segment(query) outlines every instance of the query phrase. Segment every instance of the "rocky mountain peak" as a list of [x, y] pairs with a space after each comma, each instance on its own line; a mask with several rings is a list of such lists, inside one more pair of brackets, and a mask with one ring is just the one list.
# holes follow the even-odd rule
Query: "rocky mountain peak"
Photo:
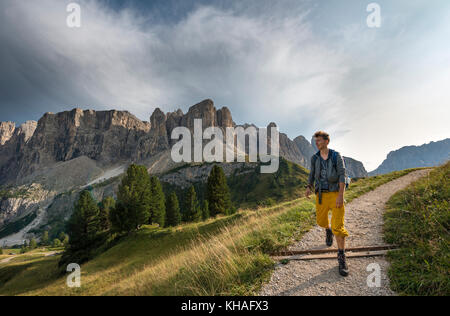
[[31, 137], [33, 136], [38, 124], [36, 121], [26, 121], [26, 122], [20, 125], [20, 127], [15, 130], [14, 135], [18, 137], [19, 137], [23, 136], [23, 140], [24, 142], [28, 142]]
[[166, 123], [167, 119], [166, 115], [160, 108], [156, 108], [152, 115], [150, 119], [151, 129], [153, 131], [159, 135], [157, 136], [161, 136], [166, 137], [167, 135], [167, 130]]
[[13, 122], [0, 122], [0, 145], [4, 145], [6, 142], [10, 140], [13, 135], [15, 128], [15, 123]]
[[272, 121], [269, 125], [268, 123], [267, 129], [269, 133], [272, 128], [276, 128], [277, 126], [277, 124], [273, 122]]
[[217, 120], [218, 126], [225, 128], [230, 127], [234, 127], [235, 125], [232, 118], [231, 112], [228, 107], [223, 107], [223, 108], [217, 111]]
[[187, 114], [182, 119], [181, 125], [193, 130], [194, 126], [194, 119], [202, 119], [203, 123], [203, 128], [214, 126], [218, 126], [217, 125], [216, 109], [212, 100], [208, 99], [201, 102], [190, 107]]

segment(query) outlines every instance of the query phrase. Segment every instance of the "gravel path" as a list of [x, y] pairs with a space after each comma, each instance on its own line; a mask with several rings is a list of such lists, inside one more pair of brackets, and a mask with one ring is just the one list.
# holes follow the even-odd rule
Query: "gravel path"
[[[350, 274], [346, 279], [338, 274], [337, 259], [304, 261], [290, 261], [287, 265], [278, 264], [270, 280], [261, 290], [260, 295], [281, 296], [340, 295], [338, 296], [353, 295], [359, 296], [384, 295], [396, 295], [389, 287], [389, 280], [387, 276], [388, 263], [384, 257], [374, 257], [370, 258], [347, 258]], [[413, 182], [429, 173], [430, 169], [425, 170], [419, 170], [385, 184], [346, 205], [346, 213], [345, 224], [350, 235], [346, 240], [346, 247], [370, 246], [386, 244], [383, 240], [383, 216], [385, 204], [394, 193], [404, 188]], [[302, 240], [291, 246], [290, 249], [325, 249], [325, 233], [323, 229], [317, 226], [304, 235]], [[378, 263], [381, 269], [381, 287], [368, 287], [367, 278], [374, 271], [366, 272], [367, 266], [373, 263]], [[336, 247], [335, 239], [332, 247]]]
[[45, 257], [55, 256], [60, 254], [63, 252], [51, 251], [49, 252], [39, 252], [28, 254], [27, 253], [19, 255], [13, 255], [6, 258], [2, 260], [0, 260], [0, 264], [7, 263], [16, 258], [18, 258], [22, 256], [37, 255], [42, 255]]

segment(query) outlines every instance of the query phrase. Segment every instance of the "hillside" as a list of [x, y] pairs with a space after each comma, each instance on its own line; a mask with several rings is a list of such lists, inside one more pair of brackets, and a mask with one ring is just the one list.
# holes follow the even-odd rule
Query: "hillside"
[[393, 289], [403, 295], [427, 295], [450, 296], [450, 238], [449, 234], [450, 226], [450, 161], [444, 165], [433, 170], [428, 177], [422, 179], [412, 184], [407, 188], [394, 195], [388, 202], [389, 211], [385, 215], [385, 238], [387, 242], [400, 246], [400, 250], [390, 253], [389, 259], [391, 263], [389, 274]]
[[394, 171], [420, 167], [432, 167], [440, 165], [446, 162], [450, 159], [450, 138], [444, 140], [421, 145], [422, 146], [406, 146], [394, 151], [390, 152], [387, 157], [377, 169], [368, 174], [373, 175], [388, 173]]
[[[271, 174], [261, 174], [260, 169], [260, 164], [220, 164], [227, 175], [227, 181], [230, 189], [232, 203], [237, 208], [243, 208], [261, 206], [270, 206], [280, 202], [292, 200], [300, 196], [304, 190], [304, 186], [307, 184], [309, 172], [304, 168], [283, 158], [280, 158], [280, 166], [278, 172]], [[184, 166], [168, 172], [164, 174], [160, 177], [166, 192], [175, 191], [179, 197], [183, 197], [186, 190], [191, 184], [193, 184], [200, 199], [204, 199], [206, 181], [213, 164], [203, 164], [195, 166]]]
[[[268, 253], [284, 248], [303, 235], [314, 223], [314, 206], [313, 199], [300, 198], [267, 207], [252, 209], [240, 209], [238, 213], [231, 216], [212, 219], [203, 223], [183, 225], [175, 228], [161, 229], [153, 227], [145, 227], [137, 232], [113, 243], [108, 250], [82, 266], [82, 287], [78, 289], [71, 289], [66, 286], [64, 276], [60, 275], [57, 266], [59, 256], [49, 257], [30, 255], [15, 258], [7, 263], [0, 264], [0, 295], [225, 295], [254, 295], [273, 272], [274, 264]], [[349, 201], [391, 180], [404, 175], [414, 170], [408, 170], [371, 178], [361, 179], [352, 184], [345, 197]]]

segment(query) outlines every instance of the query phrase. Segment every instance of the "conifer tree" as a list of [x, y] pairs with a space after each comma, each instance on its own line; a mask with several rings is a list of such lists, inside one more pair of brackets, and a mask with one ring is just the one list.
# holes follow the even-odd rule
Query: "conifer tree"
[[62, 246], [62, 244], [60, 240], [61, 239], [55, 238], [53, 242], [53, 247], [58, 248]]
[[[115, 202], [114, 198], [110, 197], [106, 197], [100, 204], [99, 206], [100, 210], [100, 226], [101, 230], [105, 231], [110, 229], [111, 228], [110, 215], [111, 210], [115, 207]], [[62, 241], [64, 240], [60, 238], [61, 242]]]
[[58, 237], [58, 239], [62, 242], [65, 238], [66, 234], [63, 232], [61, 232]]
[[230, 193], [226, 178], [222, 168], [220, 166], [214, 165], [212, 169], [208, 178], [207, 185], [207, 198], [209, 206], [210, 215], [214, 217], [220, 214], [229, 214], [231, 207], [231, 202]]
[[127, 175], [123, 178], [118, 190], [116, 206], [110, 210], [110, 220], [114, 230], [120, 232], [130, 232], [138, 229], [149, 221], [151, 202], [151, 192], [150, 179], [146, 167], [132, 164], [127, 170]]
[[76, 201], [74, 211], [69, 221], [68, 226], [69, 244], [72, 251], [87, 249], [89, 249], [96, 245], [98, 238], [98, 233], [100, 229], [99, 210], [98, 206], [96, 202], [89, 191], [83, 191], [80, 195], [78, 201]]
[[48, 245], [49, 241], [49, 235], [48, 231], [44, 231], [43, 235], [41, 239], [41, 244], [45, 246]]
[[181, 220], [181, 216], [179, 204], [177, 196], [173, 191], [169, 196], [166, 203], [166, 226], [176, 226], [180, 224]]
[[197, 198], [197, 195], [194, 186], [191, 186], [186, 193], [184, 204], [185, 212], [184, 211], [185, 216], [185, 220], [188, 222], [196, 222], [200, 220], [202, 215], [201, 212]]
[[205, 200], [203, 201], [202, 210], [202, 220], [205, 221], [209, 218], [210, 218], [209, 208], [209, 204], [207, 200]]
[[164, 223], [166, 215], [165, 196], [163, 191], [162, 186], [158, 178], [153, 175], [150, 179], [151, 194], [150, 203], [150, 212], [149, 223], [152, 224], [158, 223], [160, 227], [164, 227]]
[[33, 249], [37, 248], [37, 243], [35, 238], [32, 238], [30, 242], [30, 246], [29, 244], [30, 249]]

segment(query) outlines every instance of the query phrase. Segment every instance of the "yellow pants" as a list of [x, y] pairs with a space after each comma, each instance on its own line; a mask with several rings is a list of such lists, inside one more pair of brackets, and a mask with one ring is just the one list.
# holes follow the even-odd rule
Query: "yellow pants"
[[336, 201], [340, 192], [322, 192], [322, 204], [319, 204], [319, 196], [317, 192], [316, 197], [316, 214], [317, 224], [321, 227], [325, 228], [329, 228], [329, 222], [328, 215], [331, 208], [332, 212], [331, 227], [333, 233], [335, 236], [348, 237], [349, 235], [347, 231], [344, 226], [344, 221], [345, 209], [344, 205], [338, 209], [336, 206]]

